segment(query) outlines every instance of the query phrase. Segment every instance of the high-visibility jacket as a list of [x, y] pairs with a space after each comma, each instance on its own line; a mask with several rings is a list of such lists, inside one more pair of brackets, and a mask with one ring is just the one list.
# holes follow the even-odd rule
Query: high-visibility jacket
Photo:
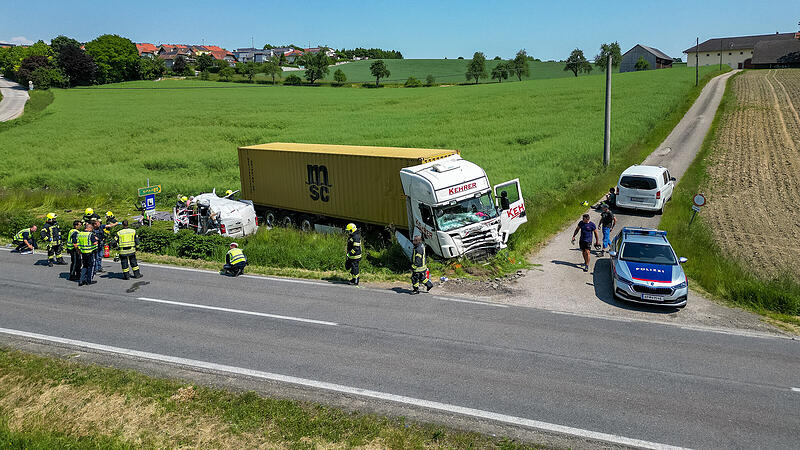
[[60, 229], [57, 223], [46, 223], [42, 230], [41, 234], [43, 239], [51, 246], [55, 246], [61, 244], [61, 234]]
[[84, 254], [91, 253], [97, 250], [97, 244], [96, 237], [94, 240], [92, 232], [83, 231], [78, 233], [77, 239], [79, 251]]
[[117, 244], [120, 250], [119, 253], [121, 255], [126, 255], [130, 254], [135, 253], [136, 249], [137, 240], [136, 231], [133, 229], [128, 228], [121, 230], [117, 233], [116, 238]]
[[14, 237], [13, 240], [16, 241], [30, 240], [31, 238], [31, 229], [29, 228], [28, 228], [20, 230]]
[[233, 265], [243, 262], [247, 261], [245, 256], [242, 250], [237, 248], [234, 248], [229, 250], [227, 254], [228, 264]]
[[413, 248], [412, 267], [413, 272], [422, 272], [427, 271], [426, 259], [425, 246], [423, 242]]
[[79, 230], [74, 228], [68, 232], [67, 242], [69, 251], [74, 249], [74, 248], [73, 244], [77, 243], [77, 236], [79, 232]]
[[360, 231], [357, 230], [351, 234], [348, 238], [347, 247], [347, 255], [348, 259], [358, 260], [362, 258], [361, 236]]

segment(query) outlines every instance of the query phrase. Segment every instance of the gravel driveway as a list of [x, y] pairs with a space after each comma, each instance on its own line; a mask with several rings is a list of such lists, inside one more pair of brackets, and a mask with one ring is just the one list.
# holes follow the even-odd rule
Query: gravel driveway
[[4, 78], [0, 78], [0, 92], [3, 97], [0, 103], [0, 122], [8, 121], [18, 117], [23, 113], [25, 104], [29, 98], [28, 92], [19, 84]]

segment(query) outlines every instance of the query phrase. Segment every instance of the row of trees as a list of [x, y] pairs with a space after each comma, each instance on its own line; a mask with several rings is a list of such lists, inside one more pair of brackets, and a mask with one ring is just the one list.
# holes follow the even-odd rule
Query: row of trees
[[102, 35], [82, 46], [77, 40], [64, 36], [58, 36], [48, 45], [41, 40], [30, 46], [18, 46], [0, 49], [0, 72], [26, 86], [31, 80], [37, 89], [46, 89], [52, 86], [59, 87], [68, 87], [119, 82], [138, 79], [153, 79], [166, 73], [164, 62], [158, 59], [140, 59], [135, 45], [129, 39], [115, 35]]
[[[609, 54], [612, 58], [612, 70], [618, 67], [621, 61], [621, 50], [618, 42], [614, 42], [607, 44], [601, 44], [600, 51], [594, 58], [594, 66], [586, 59], [582, 50], [577, 48], [573, 50], [567, 60], [563, 71], [572, 71], [575, 77], [580, 73], [590, 74], [596, 65], [603, 73], [607, 68], [607, 61]], [[646, 65], [641, 68], [638, 60], [636, 66], [637, 70], [643, 70], [649, 67], [649, 64], [641, 58]]]
[[[503, 61], [496, 57], [495, 60], [500, 60], [493, 68], [491, 72], [491, 78], [501, 82], [511, 76], [517, 77], [519, 81], [530, 75], [529, 58], [525, 49], [518, 51], [515, 57], [508, 61]], [[476, 85], [480, 79], [488, 77], [486, 66], [486, 58], [483, 52], [476, 52], [468, 65], [465, 75], [468, 81], [473, 81]]]
[[354, 57], [374, 59], [403, 59], [403, 55], [400, 51], [392, 50], [385, 50], [377, 48], [373, 48], [367, 49], [359, 47], [351, 50], [345, 49], [338, 50], [337, 53], [342, 59], [353, 59]]

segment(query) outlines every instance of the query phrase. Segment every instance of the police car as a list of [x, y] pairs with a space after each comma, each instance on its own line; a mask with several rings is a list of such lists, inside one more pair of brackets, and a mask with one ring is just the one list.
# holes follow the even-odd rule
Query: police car
[[686, 262], [686, 258], [678, 258], [666, 237], [666, 231], [633, 227], [624, 227], [612, 242], [611, 261], [611, 272], [613, 292], [616, 298], [639, 303], [684, 307], [687, 303], [688, 289], [688, 282], [681, 265]]

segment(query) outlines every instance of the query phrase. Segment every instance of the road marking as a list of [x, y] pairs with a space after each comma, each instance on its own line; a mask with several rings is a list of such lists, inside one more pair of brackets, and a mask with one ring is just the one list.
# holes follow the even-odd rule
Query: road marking
[[461, 406], [337, 384], [227, 365], [135, 350], [76, 340], [10, 329], [0, 328], [0, 333], [37, 340], [61, 344], [167, 363], [246, 376], [259, 379], [281, 382], [312, 388], [371, 398], [483, 419], [549, 432], [564, 434], [588, 439], [639, 448], [680, 450], [683, 448], [674, 446], [632, 438], [508, 415]]
[[791, 390], [795, 392], [800, 392], [800, 388], [796, 387], [792, 387]]
[[574, 316], [586, 318], [600, 319], [628, 323], [643, 323], [670, 326], [691, 331], [698, 331], [757, 338], [778, 339], [784, 339], [795, 340], [797, 337], [742, 330], [699, 326], [643, 319], [608, 316], [600, 314], [585, 313], [565, 311], [544, 310], [554, 314]]
[[462, 299], [448, 297], [436, 296], [432, 296], [433, 299], [462, 303], [474, 304], [488, 306], [503, 308], [509, 307], [509, 305], [497, 303], [477, 301]]
[[173, 301], [143, 297], [139, 297], [138, 300], [150, 302], [186, 307], [211, 310], [231, 313], [265, 317], [277, 319], [324, 325], [333, 326], [338, 326], [338, 323], [318, 320], [271, 314], [258, 312], [227, 308], [196, 304]]

